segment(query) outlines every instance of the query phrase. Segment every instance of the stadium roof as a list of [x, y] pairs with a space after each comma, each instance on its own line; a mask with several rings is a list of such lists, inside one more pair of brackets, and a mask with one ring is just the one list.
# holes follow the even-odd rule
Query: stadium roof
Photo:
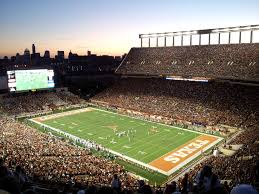
[[167, 32], [159, 33], [155, 33], [139, 34], [139, 38], [151, 38], [158, 37], [175, 36], [189, 35], [193, 35], [198, 34], [196, 35], [203, 34], [220, 33], [235, 32], [252, 31], [259, 30], [259, 24], [255, 25], [239, 26], [232, 27], [220, 28], [209, 29], [197, 30], [181, 31]]

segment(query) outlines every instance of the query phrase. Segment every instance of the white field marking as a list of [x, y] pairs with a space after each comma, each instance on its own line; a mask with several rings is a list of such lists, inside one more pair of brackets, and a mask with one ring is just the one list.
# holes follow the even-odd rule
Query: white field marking
[[73, 122], [70, 124], [77, 126], [78, 124]]
[[[139, 119], [125, 115], [118, 113], [111, 112], [104, 110], [92, 107], [90, 108], [98, 111], [106, 112], [107, 113], [119, 115], [123, 117], [127, 117], [135, 120], [139, 120], [145, 122], [153, 123], [157, 125], [160, 125], [165, 126], [171, 128], [180, 129], [182, 130], [191, 132], [204, 135], [210, 136], [214, 137], [219, 138], [219, 136], [217, 136], [209, 134], [204, 133], [197, 131], [192, 130], [179, 127], [165, 124], [152, 121], [145, 120]], [[142, 124], [142, 123], [139, 124], [145, 125], [145, 123]]]
[[86, 112], [88, 112], [92, 110], [92, 108], [88, 108], [90, 107], [86, 108], [85, 108], [73, 110], [59, 113], [53, 114], [47, 116], [37, 117], [36, 118], [42, 121], [46, 120], [53, 119], [61, 117], [63, 117], [76, 114]]
[[[130, 157], [126, 156], [122, 154], [106, 148], [106, 150], [113, 154], [135, 163], [140, 165], [151, 169], [157, 172], [159, 172], [166, 175], [170, 175], [168, 173], [164, 171], [152, 166], [137, 160]], [[35, 120], [31, 119], [29, 119], [29, 120], [38, 124], [42, 126], [44, 126], [48, 128], [57, 132], [65, 134], [68, 137], [72, 137], [80, 140], [84, 140], [84, 139], [76, 137], [76, 136], [70, 134], [55, 128], [44, 124]], [[110, 143], [116, 143], [118, 142], [112, 141]]]
[[60, 125], [64, 126], [66, 125], [62, 123]]
[[131, 147], [126, 145], [122, 146], [127, 149], [130, 149]]
[[75, 127], [69, 126], [70, 129], [73, 129]]
[[[199, 156], [200, 153], [199, 152], [195, 154], [191, 157], [187, 159], [174, 168], [168, 171], [167, 172], [152, 166], [145, 163], [137, 160], [133, 158], [126, 156], [125, 155], [114, 151], [109, 149], [105, 149], [111, 153], [124, 158], [135, 163], [140, 165], [146, 167], [163, 174], [168, 176], [172, 174], [174, 172], [181, 168], [188, 163], [198, 156]], [[204, 151], [204, 152], [212, 147], [221, 141], [224, 138], [216, 136], [191, 130], [178, 127], [174, 126], [172, 126], [161, 123], [133, 118], [129, 116], [117, 113], [115, 113], [103, 110], [96, 108], [91, 107], [90, 109], [98, 111], [100, 111], [112, 114], [119, 115], [133, 119], [151, 123], [156, 123], [154, 124], [159, 125], [174, 128], [199, 134], [210, 136], [218, 138], [214, 143], [210, 144], [202, 150]], [[59, 130], [54, 128], [37, 121], [32, 119], [28, 119], [40, 125], [45, 126], [56, 131], [56, 130], [61, 131]], [[123, 120], [125, 119], [121, 118], [119, 119]], [[70, 135], [71, 134], [66, 133], [66, 134]], [[64, 133], [66, 132], [60, 131]], [[145, 123], [142, 124], [145, 125]]]
[[98, 139], [100, 139], [104, 140], [106, 138], [102, 137], [98, 137]]
[[76, 131], [81, 132], [83, 131], [79, 129]]
[[109, 142], [112, 144], [116, 144], [118, 142], [112, 141]]
[[170, 130], [168, 129], [164, 129], [164, 131], [170, 132]]
[[130, 122], [136, 122], [132, 120], [131, 120]]
[[[198, 152], [197, 153], [182, 162], [178, 165], [167, 172], [169, 175], [173, 173], [181, 168], [190, 162], [201, 154], [202, 153]], [[201, 150], [204, 152], [208, 150], [209, 149], [214, 146], [222, 140], [224, 138], [218, 137], [217, 137], [218, 139], [212, 143], [211, 143], [203, 149]]]
[[94, 134], [90, 133], [86, 133], [91, 136]]
[[[203, 149], [204, 153], [206, 151], [218, 143], [223, 140], [223, 138], [218, 136], [213, 135], [204, 133], [197, 131], [187, 129], [175, 126], [167, 125], [165, 124], [152, 121], [142, 120], [142, 121], [151, 123], [155, 123], [155, 124], [164, 126], [168, 127], [182, 130], [190, 132], [199, 134], [204, 135], [215, 137], [217, 138], [217, 140], [207, 146]], [[174, 168], [167, 172], [163, 171], [159, 169], [155, 169], [159, 172], [163, 174], [168, 175], [168, 176], [182, 167], [191, 161], [195, 158], [201, 154], [199, 152], [190, 157], [184, 161]], [[111, 112], [96, 108], [91, 108], [98, 111], [108, 112], [107, 113], [119, 115], [125, 117], [126, 117], [137, 120], [141, 120], [142, 119], [133, 118], [129, 116], [118, 113]], [[145, 125], [145, 123], [140, 123], [143, 125]], [[140, 162], [139, 164], [143, 162], [137, 161]], [[135, 160], [134, 158], [132, 161]], [[150, 168], [153, 169], [154, 167]], [[113, 152], [115, 153], [114, 150]], [[128, 158], [130, 158], [129, 156]]]
[[144, 123], [139, 123], [142, 125], [147, 125]]
[[138, 154], [145, 155], [146, 153], [147, 152], [139, 151], [138, 150]]
[[[183, 141], [184, 139], [190, 137], [188, 136], [192, 134], [190, 134], [186, 136], [182, 138], [183, 137], [179, 137], [179, 139], [172, 143], [167, 146], [167, 147], [171, 147], [170, 146], [175, 144], [179, 141]], [[148, 158], [146, 157], [150, 157], [150, 155], [152, 156], [154, 154], [161, 151], [160, 150], [159, 148], [157, 151], [152, 152], [152, 154], [149, 155], [142, 158], [143, 159]], [[160, 157], [162, 157], [168, 154], [170, 152], [165, 153], [165, 154]], [[175, 135], [174, 138], [177, 139], [175, 138], [179, 135]], [[176, 147], [175, 149], [177, 149]], [[173, 148], [172, 150], [174, 150]]]
[[53, 122], [54, 123], [58, 123], [55, 119]]

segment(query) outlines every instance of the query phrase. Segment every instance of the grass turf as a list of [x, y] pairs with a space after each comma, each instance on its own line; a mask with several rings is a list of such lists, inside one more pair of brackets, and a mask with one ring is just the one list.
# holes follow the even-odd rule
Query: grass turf
[[[147, 164], [191, 140], [200, 135], [200, 134], [194, 132], [182, 130], [178, 128], [168, 126], [157, 123], [154, 123], [117, 114], [96, 109], [92, 109], [92, 111], [80, 113], [76, 114], [43, 121], [44, 124], [56, 128], [74, 135], [83, 139], [91, 140], [112, 150]], [[118, 138], [118, 133], [122, 133], [125, 132], [125, 134]]]

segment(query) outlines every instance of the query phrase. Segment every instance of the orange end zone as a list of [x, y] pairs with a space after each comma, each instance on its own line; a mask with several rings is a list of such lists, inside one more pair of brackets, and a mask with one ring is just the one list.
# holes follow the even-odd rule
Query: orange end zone
[[171, 170], [179, 165], [184, 162], [184, 161], [189, 159], [199, 152], [203, 152], [204, 147], [205, 148], [219, 139], [219, 138], [212, 136], [205, 135], [201, 135], [181, 146], [161, 157], [149, 163], [149, 165], [150, 165], [165, 172], [167, 172]]

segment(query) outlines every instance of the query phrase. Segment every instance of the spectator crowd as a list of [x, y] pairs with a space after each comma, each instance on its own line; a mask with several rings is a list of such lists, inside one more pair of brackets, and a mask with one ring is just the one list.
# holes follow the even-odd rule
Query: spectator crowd
[[19, 95], [3, 97], [0, 102], [0, 110], [2, 107], [2, 110], [10, 115], [19, 115], [25, 113], [36, 113], [40, 111], [44, 112], [56, 109], [57, 108], [63, 106], [67, 106], [81, 103], [82, 101], [79, 97], [67, 91], [57, 92], [43, 92], [45, 91], [38, 93], [22, 93]]
[[[98, 101], [104, 101], [113, 106], [126, 108], [159, 115], [212, 125], [221, 124], [245, 128], [245, 132], [233, 139], [229, 144], [243, 144], [242, 148], [233, 156], [209, 157], [189, 171], [186, 175], [175, 182], [168, 184], [163, 188], [153, 188], [149, 185], [129, 175], [122, 166], [109, 159], [94, 155], [90, 150], [77, 147], [72, 145], [66, 140], [42, 133], [9, 117], [0, 114], [0, 190], [6, 190], [12, 193], [52, 193], [133, 193], [139, 194], [168, 193], [228, 193], [235, 194], [236, 190], [243, 189], [256, 193], [254, 189], [248, 185], [235, 186], [239, 184], [250, 184], [255, 185], [259, 183], [258, 145], [259, 141], [258, 124], [258, 92], [257, 87], [216, 83], [181, 82], [158, 79], [137, 79], [130, 78], [122, 80], [110, 88], [93, 98]], [[62, 93], [43, 93], [41, 94], [29, 94], [3, 99], [1, 105], [2, 111], [11, 114], [19, 114], [25, 112], [41, 111], [50, 106], [54, 108], [66, 104], [73, 104], [80, 103], [80, 99], [75, 96]], [[35, 183], [37, 187], [44, 185], [45, 191], [35, 189]], [[224, 185], [220, 184], [220, 180], [225, 180]]]
[[3, 165], [3, 159], [8, 170], [1, 168], [0, 172], [1, 176], [10, 175], [11, 169], [15, 170], [18, 166], [21, 177], [20, 183], [22, 187], [24, 182], [29, 178], [33, 181], [37, 181], [45, 183], [65, 183], [69, 182], [84, 183], [89, 182], [92, 184], [110, 184], [113, 178], [113, 174], [117, 174], [120, 178], [122, 183], [121, 187], [135, 185], [135, 179], [128, 175], [124, 168], [113, 161], [100, 157], [94, 156], [90, 151], [73, 146], [66, 142], [49, 135], [37, 131], [37, 130], [17, 122], [12, 119], [4, 118], [0, 118], [0, 151], [1, 165]]
[[259, 80], [259, 43], [254, 44], [233, 44], [217, 45], [185, 46], [163, 47], [139, 48], [132, 48], [124, 61], [115, 72], [128, 75], [132, 74], [155, 75], [165, 75], [189, 77], [223, 78], [226, 79], [253, 80]]
[[204, 125], [214, 126], [220, 124], [228, 125], [234, 127], [248, 128], [254, 126], [258, 126], [259, 110], [259, 92], [258, 87], [238, 85], [233, 85], [226, 83], [207, 83], [178, 81], [171, 81], [163, 79], [154, 79], [126, 78], [121, 80], [111, 87], [95, 96], [92, 100], [96, 102], [105, 102], [112, 106], [124, 108], [150, 114], [165, 116], [170, 118], [188, 121], [194, 123], [201, 123]]

